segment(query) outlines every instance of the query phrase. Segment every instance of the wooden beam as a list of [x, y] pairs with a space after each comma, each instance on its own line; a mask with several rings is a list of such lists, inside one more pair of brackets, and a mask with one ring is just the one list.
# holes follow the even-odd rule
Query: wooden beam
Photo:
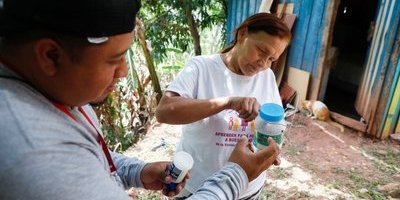
[[258, 10], [259, 13], [264, 12], [270, 13], [271, 6], [273, 2], [273, 0], [262, 0], [261, 4], [259, 8], [259, 12]]
[[400, 133], [395, 133], [397, 134], [391, 134], [390, 137], [392, 141], [396, 144], [400, 144]]
[[367, 128], [367, 124], [365, 124], [356, 120], [353, 119], [345, 116], [335, 112], [330, 112], [332, 120], [336, 121], [337, 122], [355, 130], [360, 131], [364, 133], [366, 132]]
[[321, 40], [321, 44], [320, 55], [317, 66], [317, 73], [312, 75], [310, 81], [309, 92], [306, 99], [311, 99], [318, 100], [320, 95], [321, 90], [322, 80], [327, 69], [325, 68], [330, 65], [328, 65], [328, 55], [332, 44], [334, 27], [336, 20], [337, 13], [339, 8], [340, 1], [333, 0], [328, 2], [326, 6], [325, 17], [323, 18], [324, 22], [323, 32]]
[[306, 71], [302, 70], [292, 67], [288, 67], [287, 74], [287, 81], [290, 87], [292, 87], [297, 93], [296, 97], [295, 98], [294, 105], [300, 105], [300, 103], [304, 100], [306, 100], [307, 91], [310, 78], [310, 73]]

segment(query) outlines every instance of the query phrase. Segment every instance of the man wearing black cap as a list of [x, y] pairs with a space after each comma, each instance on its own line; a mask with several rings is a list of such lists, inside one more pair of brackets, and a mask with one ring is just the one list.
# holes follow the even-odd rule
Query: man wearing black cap
[[[0, 199], [129, 199], [123, 188], [142, 187], [153, 190], [165, 189], [164, 184], [170, 182], [171, 178], [164, 173], [168, 162], [146, 163], [108, 151], [100, 130], [97, 118], [88, 103], [103, 98], [112, 91], [117, 80], [127, 75], [125, 54], [133, 39], [134, 19], [140, 7], [140, 2], [131, 0], [0, 0], [0, 160]], [[234, 199], [247, 187], [247, 183], [272, 164], [278, 155], [278, 148], [272, 140], [272, 146], [256, 153], [246, 150], [247, 140], [243, 138], [234, 151], [227, 166], [205, 182], [202, 188], [191, 197], [195, 199]], [[169, 196], [174, 196], [183, 187], [184, 183], [179, 184], [176, 191], [163, 192]]]

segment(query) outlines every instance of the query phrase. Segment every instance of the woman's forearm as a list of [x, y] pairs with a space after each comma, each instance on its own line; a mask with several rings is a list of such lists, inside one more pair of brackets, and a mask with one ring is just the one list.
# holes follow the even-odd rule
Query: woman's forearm
[[174, 124], [185, 124], [194, 122], [205, 118], [213, 115], [225, 109], [229, 108], [229, 97], [224, 97], [204, 100], [194, 99], [190, 99], [179, 96], [170, 96], [164, 95], [160, 102], [156, 112], [156, 116], [157, 120], [161, 123]]

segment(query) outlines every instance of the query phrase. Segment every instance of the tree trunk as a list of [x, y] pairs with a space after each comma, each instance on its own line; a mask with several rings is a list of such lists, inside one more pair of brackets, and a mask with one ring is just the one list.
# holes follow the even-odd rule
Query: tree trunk
[[136, 31], [138, 38], [143, 50], [145, 58], [146, 58], [147, 66], [151, 77], [152, 83], [153, 88], [156, 93], [156, 96], [157, 104], [159, 103], [162, 95], [162, 93], [158, 77], [155, 68], [154, 62], [147, 45], [145, 38], [143, 29], [143, 25], [140, 19], [136, 18]]
[[191, 35], [193, 39], [193, 42], [195, 51], [195, 55], [201, 55], [200, 37], [199, 34], [197, 27], [197, 25], [194, 19], [192, 12], [192, 10], [189, 4], [188, 4], [184, 6], [185, 8], [185, 12], [186, 18], [188, 21], [188, 23]]

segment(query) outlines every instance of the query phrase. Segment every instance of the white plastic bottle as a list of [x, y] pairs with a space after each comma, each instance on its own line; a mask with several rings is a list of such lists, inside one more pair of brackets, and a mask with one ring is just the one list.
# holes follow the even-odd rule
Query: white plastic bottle
[[176, 185], [181, 182], [188, 172], [193, 166], [194, 161], [193, 160], [192, 156], [186, 152], [182, 151], [178, 151], [175, 155], [171, 164], [167, 167], [167, 171], [170, 176], [172, 177], [172, 181], [170, 184], [166, 184], [167, 191], [172, 191], [176, 189]]
[[263, 149], [269, 145], [268, 140], [269, 137], [273, 138], [279, 147], [280, 148], [282, 147], [284, 132], [286, 128], [286, 124], [284, 119], [284, 111], [283, 107], [277, 104], [271, 103], [267, 103], [260, 106], [259, 116], [255, 119], [256, 132], [253, 141], [253, 145], [258, 149]]

